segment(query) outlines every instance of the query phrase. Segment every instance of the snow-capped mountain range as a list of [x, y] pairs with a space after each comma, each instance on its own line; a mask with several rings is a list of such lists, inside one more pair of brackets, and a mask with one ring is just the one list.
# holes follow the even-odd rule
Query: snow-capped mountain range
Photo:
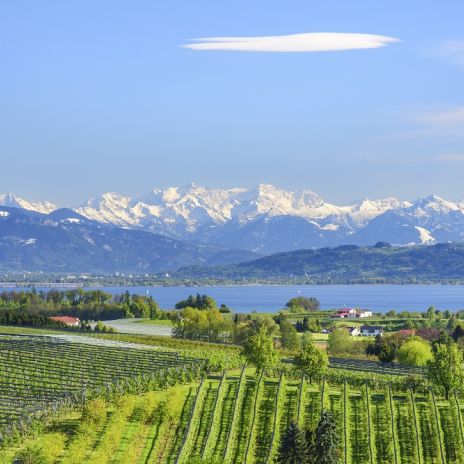
[[[106, 193], [71, 209], [88, 219], [127, 228], [143, 230], [178, 239], [238, 249], [250, 250], [263, 254], [305, 248], [315, 248], [345, 244], [371, 245], [378, 241], [383, 241], [398, 245], [423, 244], [452, 241], [464, 241], [464, 203], [446, 201], [434, 195], [411, 202], [390, 198], [378, 200], [366, 200], [350, 205], [340, 206], [329, 203], [311, 190], [291, 191], [280, 189], [272, 185], [262, 184], [254, 188], [212, 189], [192, 184], [181, 188], [155, 189], [146, 196], [130, 197], [114, 193]], [[48, 213], [58, 208], [50, 202], [28, 202], [12, 194], [0, 195], [0, 205]]]

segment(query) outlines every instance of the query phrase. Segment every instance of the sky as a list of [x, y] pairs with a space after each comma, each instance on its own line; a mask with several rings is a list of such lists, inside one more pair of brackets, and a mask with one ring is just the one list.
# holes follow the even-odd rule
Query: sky
[[209, 187], [251, 187], [264, 182], [293, 190], [309, 187], [330, 202], [347, 203], [357, 199], [395, 196], [402, 199], [414, 199], [433, 193], [452, 200], [464, 200], [464, 3], [460, 0], [427, 1], [409, 0], [362, 1], [252, 0], [217, 1], [209, 0], [107, 0], [40, 0], [0, 1], [0, 192], [10, 191], [28, 199], [52, 201], [63, 206], [75, 205], [109, 190], [132, 196], [147, 193], [155, 187], [181, 186], [192, 182]]

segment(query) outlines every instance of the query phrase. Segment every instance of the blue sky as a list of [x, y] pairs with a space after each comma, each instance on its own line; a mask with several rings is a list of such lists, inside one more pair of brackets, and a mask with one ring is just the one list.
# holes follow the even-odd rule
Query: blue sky
[[[463, 1], [283, 1], [115, 1], [46, 1], [22, 0], [0, 2], [0, 155], [2, 178], [1, 192], [12, 191], [27, 198], [48, 199], [65, 206], [109, 190], [138, 195], [153, 188], [194, 182], [212, 187], [253, 186], [262, 182], [289, 188], [311, 188], [331, 202], [390, 196], [413, 199], [433, 192], [449, 199], [464, 199], [464, 30], [462, 26]], [[371, 34], [400, 39], [378, 48], [312, 52], [195, 50], [181, 47], [198, 38], [275, 36], [321, 32]]]

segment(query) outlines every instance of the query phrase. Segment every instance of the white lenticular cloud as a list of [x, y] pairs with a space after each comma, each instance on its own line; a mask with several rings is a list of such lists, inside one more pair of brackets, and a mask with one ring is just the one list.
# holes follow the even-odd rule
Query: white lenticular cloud
[[289, 35], [254, 37], [217, 37], [193, 39], [193, 43], [185, 44], [181, 47], [197, 50], [214, 50], [237, 51], [260, 52], [311, 52], [334, 51], [361, 49], [369, 49], [382, 47], [392, 43], [399, 42], [399, 39], [391, 37], [372, 34], [348, 33], [304, 33]]

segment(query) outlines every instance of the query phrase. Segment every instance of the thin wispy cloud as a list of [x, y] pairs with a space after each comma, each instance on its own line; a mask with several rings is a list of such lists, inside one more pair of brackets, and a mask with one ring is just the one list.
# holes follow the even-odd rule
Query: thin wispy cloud
[[462, 163], [464, 162], [464, 154], [441, 154], [436, 157], [436, 160], [439, 161], [449, 162]]
[[464, 39], [459, 40], [451, 40], [445, 41], [438, 46], [434, 51], [434, 55], [445, 58], [464, 68]]
[[303, 33], [299, 34], [273, 36], [251, 37], [216, 37], [192, 39], [193, 43], [183, 44], [182, 47], [194, 50], [216, 50], [233, 51], [256, 52], [309, 52], [340, 51], [347, 50], [380, 48], [392, 43], [399, 42], [399, 39], [386, 36], [371, 34], [349, 33]]
[[413, 122], [418, 123], [431, 134], [442, 135], [450, 135], [459, 136], [464, 135], [464, 106], [455, 106], [451, 107], [442, 107], [433, 109], [419, 110], [416, 111], [412, 118]]

